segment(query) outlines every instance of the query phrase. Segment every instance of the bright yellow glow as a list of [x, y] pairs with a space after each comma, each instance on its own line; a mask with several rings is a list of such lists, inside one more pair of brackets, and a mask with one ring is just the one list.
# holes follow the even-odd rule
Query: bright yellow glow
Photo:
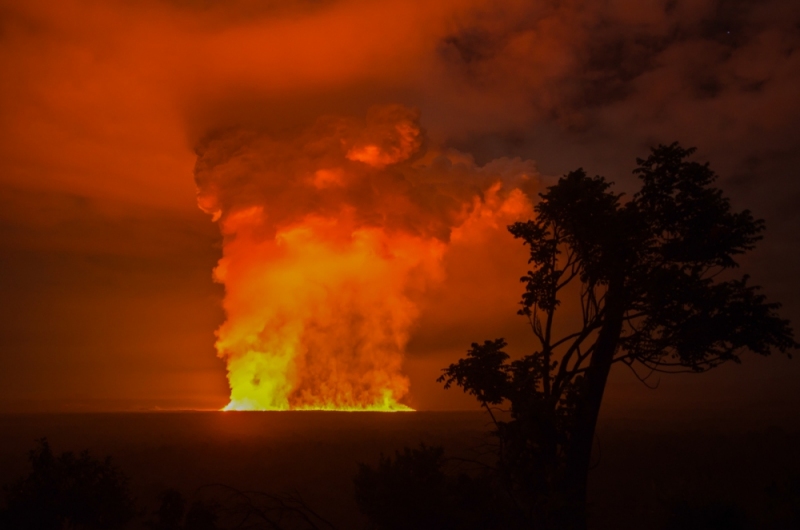
[[214, 275], [226, 285], [225, 308], [229, 319], [218, 331], [217, 350], [227, 360], [231, 399], [225, 410], [314, 410], [401, 411], [412, 410], [400, 402], [408, 393], [409, 381], [402, 373], [403, 352], [418, 310], [412, 299], [429, 282], [441, 278], [440, 263], [445, 244], [436, 239], [389, 232], [381, 228], [353, 228], [346, 210], [334, 219], [309, 216], [300, 224], [281, 230], [271, 239], [260, 238], [261, 211], [253, 209], [226, 218], [223, 230], [234, 234]]

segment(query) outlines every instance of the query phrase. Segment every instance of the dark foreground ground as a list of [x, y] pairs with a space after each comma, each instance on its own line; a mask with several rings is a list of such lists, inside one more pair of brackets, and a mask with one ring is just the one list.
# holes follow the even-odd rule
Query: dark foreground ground
[[[364, 522], [356, 511], [352, 481], [358, 462], [375, 463], [380, 454], [421, 443], [445, 446], [449, 455], [471, 456], [486, 442], [487, 418], [481, 413], [424, 412], [395, 414], [308, 412], [272, 413], [170, 413], [0, 415], [0, 483], [5, 484], [27, 472], [26, 454], [38, 438], [47, 437], [56, 453], [89, 449], [94, 457], [109, 456], [131, 478], [131, 486], [140, 506], [154, 508], [159, 492], [174, 487], [190, 497], [199, 486], [220, 482], [240, 489], [277, 492], [297, 490], [310, 505], [344, 529], [362, 529]], [[693, 511], [708, 506], [730, 507], [754, 521], [766, 510], [786, 510], [786, 502], [775, 499], [800, 476], [800, 431], [755, 424], [746, 425], [732, 421], [669, 421], [650, 419], [605, 419], [599, 429], [598, 465], [592, 472], [590, 486], [592, 529], [642, 529], [663, 527], [666, 514], [689, 502]]]

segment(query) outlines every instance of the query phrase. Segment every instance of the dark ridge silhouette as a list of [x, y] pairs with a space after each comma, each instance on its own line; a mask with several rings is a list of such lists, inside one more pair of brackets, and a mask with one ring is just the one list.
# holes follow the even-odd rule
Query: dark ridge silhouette
[[[123, 529], [219, 530], [250, 529], [314, 530], [355, 530], [373, 528], [512, 528], [520, 526], [500, 476], [495, 473], [496, 445], [480, 444], [476, 436], [463, 447], [465, 432], [437, 442], [449, 450], [425, 445], [386, 454], [369, 467], [355, 462], [375, 456], [375, 433], [368, 431], [374, 420], [357, 416], [339, 446], [325, 446], [315, 434], [306, 445], [307, 435], [282, 438], [285, 449], [260, 437], [245, 438], [234, 447], [223, 441], [211, 452], [206, 438], [186, 426], [199, 418], [180, 414], [171, 416], [169, 425], [177, 425], [182, 437], [169, 436], [156, 416], [105, 415], [95, 419], [115, 429], [136, 420], [140, 435], [154, 445], [148, 450], [128, 436], [112, 450], [116, 469], [130, 479], [128, 498], [135, 499], [134, 516]], [[680, 528], [741, 528], [756, 530], [786, 530], [800, 527], [800, 457], [796, 452], [800, 433], [773, 428], [747, 431], [698, 430], [697, 426], [642, 427], [642, 420], [614, 424], [605, 419], [599, 428], [603, 442], [602, 465], [591, 477], [591, 529], [626, 530]], [[427, 416], [421, 413], [389, 421], [385, 426], [402, 425], [407, 444], [417, 437], [431, 437], [449, 415], [436, 414], [428, 421], [410, 420]], [[5, 499], [0, 499], [0, 528], [25, 528], [4, 518], [11, 484], [30, 479], [32, 468], [19, 480], [1, 479], [7, 483]], [[250, 414], [250, 419], [273, 429], [280, 414]], [[69, 425], [91, 426], [83, 419], [72, 416], [61, 418]], [[386, 451], [398, 446], [398, 439], [392, 438], [377, 446]], [[81, 429], [81, 436], [96, 439], [97, 429]], [[347, 450], [361, 440], [372, 440], [354, 453]], [[42, 499], [27, 506], [40, 506], [50, 498], [41, 487]], [[209, 425], [218, 426], [219, 415], [206, 414]], [[480, 420], [468, 431], [477, 434], [486, 425]], [[23, 472], [5, 456], [0, 471], [6, 471], [9, 464]], [[63, 427], [52, 432], [54, 439], [63, 439]], [[357, 467], [356, 493], [349, 486]], [[58, 528], [91, 528], [69, 523]], [[226, 439], [241, 436], [241, 432], [225, 433]], [[201, 484], [223, 479], [227, 485]], [[24, 461], [25, 451], [19, 449], [15, 457]], [[357, 515], [360, 506], [371, 521]], [[324, 466], [336, 460], [335, 472]], [[261, 491], [295, 492], [269, 495]], [[454, 430], [454, 422], [440, 428]], [[184, 459], [185, 465], [174, 466], [175, 461]], [[255, 459], [267, 467], [254, 466]], [[295, 435], [302, 431], [296, 423]], [[244, 474], [243, 463], [251, 475]]]

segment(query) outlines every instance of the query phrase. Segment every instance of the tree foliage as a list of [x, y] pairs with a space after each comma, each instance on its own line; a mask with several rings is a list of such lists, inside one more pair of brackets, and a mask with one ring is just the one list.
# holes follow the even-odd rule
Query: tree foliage
[[41, 439], [38, 446], [29, 452], [30, 474], [5, 488], [7, 508], [0, 518], [0, 524], [5, 528], [19, 530], [110, 529], [121, 528], [135, 517], [133, 501], [128, 490], [128, 478], [112, 464], [110, 458], [96, 460], [86, 450], [77, 455], [69, 451], [55, 457], [46, 439]]

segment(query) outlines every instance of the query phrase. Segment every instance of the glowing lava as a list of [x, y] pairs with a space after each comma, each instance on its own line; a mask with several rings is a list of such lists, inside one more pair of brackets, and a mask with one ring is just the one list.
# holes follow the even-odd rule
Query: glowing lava
[[436, 239], [389, 233], [379, 228], [353, 228], [346, 212], [337, 218], [307, 217], [302, 223], [282, 229], [273, 238], [263, 239], [258, 236], [264, 213], [254, 209], [226, 219], [223, 231], [237, 234], [225, 248], [225, 254], [215, 272], [217, 280], [226, 285], [225, 309], [229, 319], [218, 331], [217, 350], [228, 359], [231, 401], [226, 409], [269, 410], [304, 409], [373, 410], [409, 410], [398, 402], [408, 393], [408, 379], [401, 374], [404, 347], [418, 310], [407, 292], [414, 282], [437, 277], [444, 244]]

